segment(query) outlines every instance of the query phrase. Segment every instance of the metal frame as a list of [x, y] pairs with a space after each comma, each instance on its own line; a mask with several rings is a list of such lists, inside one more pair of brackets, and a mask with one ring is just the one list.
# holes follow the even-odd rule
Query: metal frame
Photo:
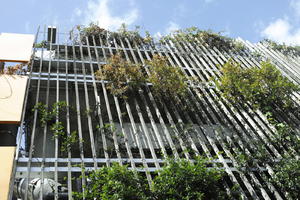
[[[266, 145], [269, 155], [275, 159], [281, 159], [284, 152], [280, 152], [270, 143], [268, 138], [274, 135], [275, 128], [271, 125], [260, 111], [253, 110], [250, 105], [244, 110], [232, 105], [218, 94], [217, 89], [206, 85], [189, 87], [189, 99], [179, 99], [179, 105], [188, 105], [189, 112], [182, 109], [172, 101], [166, 102], [162, 99], [154, 98], [151, 89], [151, 84], [147, 84], [128, 99], [122, 100], [110, 94], [106, 87], [107, 81], [97, 80], [94, 75], [95, 70], [101, 70], [101, 66], [106, 63], [108, 58], [117, 52], [121, 52], [126, 60], [144, 66], [146, 60], [151, 60], [154, 54], [164, 55], [172, 66], [178, 66], [186, 76], [196, 77], [205, 83], [213, 77], [219, 77], [221, 73], [217, 66], [223, 64], [230, 58], [241, 63], [242, 68], [248, 68], [252, 66], [259, 66], [259, 60], [255, 58], [248, 52], [242, 52], [239, 56], [226, 49], [211, 48], [202, 41], [194, 40], [196, 42], [182, 41], [177, 45], [173, 45], [171, 41], [164, 41], [166, 45], [158, 46], [138, 46], [137, 42], [130, 43], [129, 39], [114, 38], [113, 44], [97, 36], [101, 46], [97, 46], [93, 35], [92, 42], [87, 39], [87, 45], [66, 41], [62, 45], [57, 37], [57, 45], [50, 42], [49, 51], [55, 51], [55, 57], [44, 59], [43, 54], [46, 49], [41, 49], [42, 53], [40, 58], [35, 57], [32, 62], [22, 119], [24, 125], [26, 117], [30, 118], [28, 109], [34, 105], [28, 100], [29, 96], [34, 98], [35, 105], [41, 101], [50, 106], [59, 101], [66, 101], [68, 106], [65, 114], [59, 113], [56, 117], [56, 122], [63, 120], [68, 137], [75, 129], [78, 134], [78, 147], [70, 147], [63, 157], [59, 149], [61, 141], [56, 137], [52, 143], [51, 132], [46, 125], [41, 131], [39, 127], [39, 113], [35, 110], [33, 116], [33, 121], [26, 125], [30, 127], [30, 146], [28, 150], [28, 157], [21, 157], [19, 153], [21, 138], [21, 128], [18, 134], [18, 142], [16, 154], [16, 178], [26, 177], [29, 184], [30, 178], [37, 176], [41, 178], [43, 185], [43, 178], [51, 176], [57, 182], [63, 182], [67, 184], [69, 199], [72, 199], [72, 191], [74, 187], [72, 178], [81, 176], [82, 185], [85, 184], [85, 173], [103, 166], [109, 166], [114, 162], [127, 164], [129, 168], [145, 172], [149, 185], [152, 180], [151, 172], [158, 170], [165, 164], [165, 159], [170, 156], [192, 160], [193, 156], [203, 155], [212, 160], [213, 167], [217, 167], [217, 163], [222, 165], [229, 178], [224, 181], [229, 193], [229, 185], [236, 184], [240, 186], [239, 190], [243, 199], [285, 199], [284, 194], [276, 189], [271, 183], [264, 184], [261, 177], [264, 173], [271, 177], [274, 172], [271, 165], [264, 168], [260, 166], [247, 172], [242, 171], [237, 168], [237, 162], [232, 153], [244, 148], [247, 154], [253, 153], [252, 139], [261, 141]], [[262, 44], [255, 44], [239, 39], [252, 52], [260, 52], [264, 57], [269, 59], [291, 80], [298, 84], [300, 83], [299, 57], [286, 56], [279, 52], [270, 49]], [[42, 145], [42, 151], [41, 156], [35, 157], [37, 145]], [[294, 124], [299, 124], [300, 119], [293, 115], [289, 117]], [[107, 135], [103, 128], [108, 124], [112, 135]], [[188, 124], [193, 127], [194, 132], [189, 132], [184, 128]], [[50, 157], [46, 155], [49, 148], [55, 149]], [[58, 188], [56, 184], [55, 189], [55, 199], [58, 199]], [[299, 104], [299, 94], [295, 94], [295, 101]], [[42, 143], [38, 143], [37, 137], [42, 137]], [[76, 112], [72, 114], [71, 106], [75, 108]], [[149, 74], [149, 69], [145, 66], [145, 72]], [[67, 177], [66, 181], [62, 180], [63, 176]], [[88, 111], [84, 116], [83, 111]], [[225, 144], [231, 144], [230, 148]]]

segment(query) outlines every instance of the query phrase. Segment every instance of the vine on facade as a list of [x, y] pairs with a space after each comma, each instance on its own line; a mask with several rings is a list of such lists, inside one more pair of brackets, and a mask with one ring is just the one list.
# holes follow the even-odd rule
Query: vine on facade
[[33, 107], [32, 111], [38, 110], [40, 116], [39, 120], [41, 124], [41, 127], [50, 126], [50, 130], [52, 131], [53, 135], [53, 139], [60, 138], [62, 142], [61, 143], [60, 151], [65, 152], [70, 148], [70, 146], [78, 141], [77, 132], [78, 131], [73, 131], [68, 135], [65, 130], [65, 128], [62, 122], [60, 121], [56, 121], [56, 117], [62, 112], [66, 111], [67, 107], [67, 103], [65, 101], [61, 101], [53, 104], [51, 108], [49, 110], [48, 106], [40, 102]]
[[300, 46], [294, 46], [288, 45], [284, 43], [283, 44], [279, 44], [274, 41], [268, 39], [264, 39], [264, 40], [260, 42], [266, 44], [272, 49], [275, 50], [282, 52], [285, 55], [299, 56], [300, 54]]
[[[271, 182], [282, 190], [287, 192], [286, 194], [290, 199], [294, 199], [298, 195], [299, 187], [299, 179], [294, 177], [299, 177], [300, 169], [299, 159], [300, 149], [300, 139], [299, 134], [296, 129], [286, 123], [279, 120], [276, 106], [279, 106], [283, 111], [288, 112], [296, 107], [292, 99], [293, 94], [299, 91], [299, 87], [290, 81], [279, 72], [275, 66], [268, 62], [262, 62], [260, 68], [254, 68], [242, 69], [239, 63], [230, 60], [222, 67], [222, 75], [216, 84], [222, 95], [224, 97], [235, 105], [241, 104], [245, 105], [249, 104], [255, 108], [260, 110], [265, 114], [267, 119], [275, 128], [274, 134], [269, 138], [268, 143], [273, 145], [283, 156], [280, 160], [272, 159], [266, 143], [260, 140], [251, 140], [252, 147], [248, 146], [234, 154], [240, 169], [246, 172], [260, 167], [264, 167], [268, 164], [274, 167], [274, 174], [268, 178], [264, 177], [267, 181]], [[251, 154], [246, 149], [253, 151]]]
[[166, 58], [158, 55], [154, 55], [153, 59], [147, 62], [147, 67], [149, 68], [150, 74], [148, 75], [144, 72], [142, 66], [128, 62], [123, 59], [120, 54], [116, 54], [111, 57], [106, 65], [104, 65], [102, 69], [97, 71], [95, 75], [97, 79], [109, 81], [105, 86], [115, 95], [120, 97], [127, 98], [127, 95], [130, 90], [136, 90], [142, 86], [148, 83], [152, 84], [153, 91], [155, 96], [160, 97], [166, 97], [171, 98], [179, 96], [183, 96], [187, 95], [188, 83], [187, 85], [188, 78], [182, 73], [178, 67], [174, 67], [169, 65]]

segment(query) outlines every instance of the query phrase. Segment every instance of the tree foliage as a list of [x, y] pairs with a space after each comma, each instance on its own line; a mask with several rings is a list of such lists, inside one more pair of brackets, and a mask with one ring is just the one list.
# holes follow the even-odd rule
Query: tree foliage
[[155, 195], [156, 199], [175, 200], [181, 199], [184, 200], [212, 199], [222, 199], [226, 197], [225, 189], [223, 188], [221, 183], [224, 175], [223, 171], [213, 168], [208, 168], [206, 159], [199, 158], [193, 163], [183, 159], [178, 161], [171, 160], [169, 164], [161, 170], [159, 175], [155, 177], [153, 184], [153, 192]]
[[126, 97], [127, 92], [132, 89], [133, 90], [138, 88], [148, 82], [152, 84], [153, 91], [155, 96], [162, 97], [167, 97], [172, 98], [178, 96], [185, 96], [187, 93], [187, 88], [188, 88], [186, 76], [180, 70], [178, 67], [174, 67], [169, 65], [166, 58], [162, 56], [154, 55], [153, 60], [146, 62], [149, 67], [150, 74], [149, 76], [145, 73], [143, 73], [143, 69], [141, 65], [140, 65], [125, 61], [120, 54], [116, 54], [109, 59], [107, 64], [103, 66], [103, 68], [95, 73], [96, 78], [99, 79], [108, 81], [107, 87], [114, 95], [127, 98]]
[[275, 66], [268, 62], [262, 62], [260, 68], [254, 68], [242, 69], [240, 65], [230, 60], [223, 66], [222, 71], [223, 74], [216, 83], [217, 87], [222, 91], [222, 95], [227, 99], [236, 104], [244, 104], [249, 103], [255, 107], [260, 109], [265, 113], [268, 120], [271, 124], [273, 124], [276, 130], [269, 140], [269, 142], [282, 152], [284, 156], [280, 161], [273, 159], [267, 151], [266, 144], [264, 144], [260, 141], [251, 141], [255, 147], [254, 152], [250, 155], [243, 151], [235, 155], [239, 165], [244, 169], [249, 170], [268, 163], [274, 166], [274, 173], [270, 179], [265, 181], [270, 181], [282, 191], [287, 193], [285, 195], [291, 199], [295, 199], [299, 196], [300, 178], [300, 164], [298, 156], [299, 156], [300, 145], [299, 134], [291, 127], [289, 125], [274, 118], [274, 114], [273, 112], [275, 104], [284, 110], [287, 110], [294, 107], [294, 104], [292, 98], [293, 93], [299, 91], [299, 87], [283, 76]]
[[126, 166], [121, 166], [115, 163], [110, 167], [103, 167], [88, 174], [86, 178], [89, 180], [82, 193], [78, 192], [74, 193], [75, 197], [82, 200], [83, 195], [86, 199], [119, 200], [119, 199], [126, 200], [162, 200], [176, 200], [180, 199], [185, 200], [214, 199], [222, 199], [226, 197], [225, 190], [221, 184], [224, 175], [223, 171], [218, 169], [208, 168], [207, 159], [199, 158], [193, 163], [186, 160], [176, 160], [170, 159], [168, 164], [161, 169], [160, 173], [155, 176], [152, 185], [152, 189], [149, 188], [145, 176], [139, 176], [136, 171], [128, 170]]
[[264, 39], [264, 40], [260, 42], [267, 44], [271, 49], [279, 51], [285, 55], [289, 55], [298, 56], [300, 55], [300, 46], [291, 46], [284, 43], [283, 44], [279, 44], [274, 41], [268, 39]]
[[196, 42], [197, 40], [202, 44], [207, 45], [212, 48], [216, 48], [221, 51], [226, 50], [231, 50], [234, 52], [239, 52], [245, 50], [246, 50], [246, 48], [242, 43], [235, 40], [229, 37], [225, 36], [220, 33], [216, 33], [211, 30], [201, 30], [196, 27], [191, 27], [189, 28], [177, 30], [170, 34], [162, 38], [163, 39], [162, 41], [166, 39], [169, 40], [173, 41], [175, 44], [183, 40], [185, 41], [192, 42]]
[[229, 60], [223, 67], [221, 71], [223, 74], [220, 78], [220, 80], [216, 82], [217, 87], [221, 90], [224, 97], [225, 97], [234, 103], [251, 103], [254, 107], [262, 109], [264, 111], [270, 110], [270, 106], [275, 104], [287, 108], [293, 105], [292, 98], [291, 98], [294, 92], [299, 91], [299, 87], [290, 81], [285, 77], [281, 73], [275, 66], [268, 62], [262, 62], [260, 68], [253, 67], [246, 69], [242, 69], [239, 63]]
[[145, 77], [143, 73], [142, 74], [142, 69], [140, 65], [136, 65], [132, 63], [126, 61], [122, 58], [120, 54], [116, 54], [111, 57], [106, 65], [104, 65], [102, 69], [97, 71], [95, 74], [98, 79], [106, 80], [110, 82], [108, 84], [107, 82], [107, 87], [114, 95], [119, 96], [126, 97], [126, 92], [127, 94], [128, 90], [133, 89], [140, 86], [141, 84], [145, 83]]
[[282, 159], [281, 162], [276, 165], [275, 172], [272, 179], [271, 180], [273, 183], [281, 188], [281, 190], [285, 191], [288, 193], [286, 195], [291, 199], [297, 199], [299, 198], [300, 184], [300, 160], [298, 159]]
[[75, 192], [74, 195], [77, 199], [83, 199], [84, 196], [88, 200], [100, 199], [103, 200], [141, 200], [147, 199], [146, 195], [148, 194], [149, 190], [148, 185], [144, 179], [139, 176], [136, 172], [127, 169], [127, 166], [121, 166], [116, 163], [109, 167], [103, 167], [95, 171], [92, 171], [87, 177], [89, 181], [84, 188], [84, 192], [82, 193]]
[[180, 96], [185, 96], [187, 93], [187, 87], [188, 89], [187, 81], [188, 79], [178, 67], [174, 67], [169, 65], [166, 58], [155, 54], [152, 60], [147, 62], [147, 64], [149, 67], [150, 71], [149, 82], [153, 84], [153, 89], [155, 94], [159, 96], [173, 97]]

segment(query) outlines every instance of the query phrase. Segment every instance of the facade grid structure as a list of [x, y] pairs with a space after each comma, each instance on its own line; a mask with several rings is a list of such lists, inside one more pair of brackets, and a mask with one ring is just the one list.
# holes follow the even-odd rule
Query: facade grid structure
[[[299, 56], [287, 56], [261, 43], [253, 44], [238, 38], [237, 40], [247, 47], [247, 51], [236, 53], [226, 49], [213, 48], [195, 38], [194, 42], [181, 41], [176, 44], [166, 39], [162, 45], [148, 44], [143, 45], [137, 41], [116, 36], [110, 40], [96, 35], [82, 40], [74, 40], [60, 41], [63, 34], [45, 29], [36, 34], [36, 42], [45, 40], [48, 34], [48, 46], [34, 49], [30, 69], [21, 124], [18, 132], [15, 165], [15, 181], [24, 191], [19, 194], [24, 199], [43, 198], [43, 190], [47, 190], [46, 185], [50, 179], [59, 184], [54, 184], [54, 199], [59, 199], [63, 195], [68, 199], [72, 199], [72, 193], [86, 183], [83, 174], [103, 166], [109, 166], [114, 162], [128, 165], [130, 169], [135, 169], [145, 174], [149, 183], [153, 180], [151, 173], [165, 165], [165, 159], [169, 157], [192, 159], [196, 156], [203, 155], [213, 160], [213, 166], [217, 165], [224, 169], [227, 175], [224, 181], [224, 186], [238, 185], [243, 199], [286, 199], [286, 194], [271, 184], [264, 181], [263, 176], [270, 176], [274, 173], [272, 165], [258, 166], [246, 172], [237, 168], [237, 159], [232, 155], [242, 148], [249, 154], [255, 153], [255, 140], [262, 142], [265, 146], [270, 157], [280, 160], [285, 152], [279, 151], [269, 140], [276, 131], [261, 111], [253, 109], [250, 105], [244, 109], [227, 101], [211, 83], [212, 78], [221, 76], [220, 67], [230, 59], [240, 63], [242, 68], [259, 67], [261, 60], [269, 60], [287, 77], [294, 83], [299, 84], [300, 65]], [[166, 57], [170, 65], [179, 67], [186, 76], [199, 78], [201, 85], [189, 84], [188, 97], [176, 102], [155, 98], [150, 84], [146, 84], [136, 91], [130, 91], [129, 97], [125, 99], [112, 95], [106, 87], [107, 81], [96, 79], [94, 74], [116, 53], [120, 53], [127, 61], [144, 66], [145, 73], [149, 73], [146, 63], [156, 54]], [[55, 122], [61, 122], [68, 137], [75, 133], [78, 141], [64, 152], [61, 148], [64, 142], [62, 137], [54, 137], [50, 126], [41, 122], [42, 114], [34, 107], [40, 103], [47, 105], [48, 112], [61, 101], [66, 102], [65, 110], [56, 113]], [[281, 113], [283, 118], [287, 119], [297, 128], [300, 120], [297, 115]], [[41, 186], [41, 192], [37, 194], [34, 191], [33, 184]], [[294, 94], [295, 103], [298, 104], [299, 94]], [[250, 52], [259, 52], [260, 56], [256, 57]], [[65, 186], [63, 191], [61, 184]]]

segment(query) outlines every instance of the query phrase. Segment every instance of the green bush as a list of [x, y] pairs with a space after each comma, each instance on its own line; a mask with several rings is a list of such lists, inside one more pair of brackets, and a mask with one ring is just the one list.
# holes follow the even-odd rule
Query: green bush
[[161, 170], [159, 175], [155, 177], [153, 184], [153, 192], [156, 199], [173, 200], [179, 200], [177, 199], [186, 200], [211, 199], [222, 199], [226, 197], [225, 189], [223, 188], [221, 183], [224, 175], [223, 171], [213, 168], [208, 168], [206, 162], [207, 160], [199, 158], [193, 163], [183, 159], [178, 161], [170, 160], [169, 164]]
[[166, 58], [155, 54], [152, 60], [147, 62], [147, 64], [149, 67], [150, 71], [149, 82], [153, 84], [153, 88], [155, 95], [160, 96], [172, 97], [181, 96], [186, 96], [188, 87], [187, 82], [188, 79], [186, 77], [183, 73], [178, 67], [174, 67], [169, 65]]
[[248, 49], [246, 47], [244, 44], [233, 39], [223, 35], [219, 32], [220, 33], [216, 33], [211, 30], [201, 30], [196, 27], [191, 27], [189, 28], [177, 30], [170, 34], [162, 38], [161, 42], [164, 43], [164, 40], [171, 40], [175, 45], [179, 42], [183, 40], [183, 41], [187, 41], [192, 43], [196, 42], [196, 38], [202, 44], [206, 44], [211, 48], [216, 48], [221, 51], [228, 50], [230, 50], [234, 52], [241, 52]]
[[178, 67], [174, 67], [169, 65], [166, 58], [162, 56], [154, 55], [153, 59], [147, 62], [150, 71], [150, 75], [148, 76], [142, 72], [142, 66], [126, 61], [118, 54], [111, 56], [106, 65], [104, 65], [102, 69], [97, 71], [95, 75], [97, 79], [106, 80], [109, 82], [106, 85], [107, 87], [114, 95], [127, 98], [126, 97], [127, 92], [132, 89], [136, 89], [145, 84], [146, 84], [146, 81], [152, 83], [154, 95], [160, 97], [168, 97], [172, 98], [178, 96], [186, 96], [188, 87], [187, 80], [188, 80]]
[[164, 166], [160, 173], [155, 176], [152, 184], [152, 188], [150, 190], [145, 176], [140, 176], [134, 171], [127, 169], [127, 166], [121, 166], [116, 163], [111, 166], [113, 167], [103, 167], [88, 174], [86, 177], [89, 180], [82, 193], [78, 192], [74, 192], [75, 199], [82, 199], [83, 196], [86, 199], [119, 200], [119, 199], [126, 200], [180, 200], [218, 199], [221, 199], [227, 197], [225, 190], [221, 184], [224, 174], [222, 170], [212, 168], [208, 168], [207, 160], [199, 157], [193, 164], [185, 159], [177, 160], [170, 159], [168, 165]]
[[284, 44], [279, 44], [274, 41], [268, 39], [264, 39], [264, 40], [260, 42], [267, 44], [271, 49], [279, 51], [285, 55], [299, 56], [300, 54], [300, 46], [293, 46], [287, 45], [283, 43]]
[[281, 74], [281, 73], [275, 66], [268, 62], [262, 62], [260, 68], [252, 67], [253, 68], [243, 69], [241, 68], [239, 63], [229, 60], [223, 67], [221, 70], [223, 74], [220, 78], [220, 80], [216, 82], [217, 87], [221, 90], [224, 97], [230, 100], [234, 103], [251, 103], [254, 107], [259, 108], [266, 112], [267, 111], [271, 110], [270, 107], [275, 104], [276, 104], [285, 108], [289, 108], [293, 105], [292, 98], [293, 92], [299, 91], [299, 87], [294, 84]]
[[109, 167], [103, 167], [97, 170], [92, 172], [86, 177], [90, 180], [84, 188], [84, 193], [74, 192], [75, 199], [83, 199], [84, 196], [88, 200], [100, 199], [103, 200], [145, 200], [149, 194], [149, 188], [147, 182], [136, 173], [133, 171], [127, 169], [127, 166], [121, 166], [116, 163]]
[[275, 170], [274, 168], [275, 173], [271, 179], [271, 180], [275, 185], [279, 186], [281, 190], [285, 191], [289, 194], [286, 195], [291, 199], [297, 199], [299, 198], [300, 184], [300, 160], [298, 159], [284, 159], [276, 165]]
[[125, 61], [119, 54], [115, 54], [117, 55], [114, 55], [109, 59], [107, 64], [103, 66], [102, 70], [98, 70], [95, 74], [96, 78], [109, 81], [110, 82], [106, 84], [108, 89], [115, 95], [118, 96], [126, 97], [126, 92], [127, 94], [128, 90], [136, 88], [145, 83], [145, 77], [143, 73], [142, 74], [142, 70], [141, 66]]
[[271, 158], [264, 143], [251, 141], [255, 148], [253, 154], [248, 155], [243, 151], [235, 155], [240, 167], [249, 170], [254, 167], [255, 169], [259, 165], [264, 165], [268, 163], [274, 166], [274, 173], [270, 179], [265, 181], [270, 181], [275, 185], [283, 192], [288, 192], [284, 195], [291, 199], [296, 199], [299, 197], [300, 185], [300, 162], [298, 158], [300, 146], [298, 134], [286, 123], [275, 119], [274, 108], [275, 104], [287, 111], [295, 106], [292, 100], [293, 93], [299, 91], [299, 87], [284, 77], [276, 67], [268, 62], [262, 62], [260, 68], [256, 68], [242, 69], [239, 64], [230, 60], [223, 66], [222, 71], [223, 74], [216, 83], [217, 87], [221, 90], [224, 97], [236, 104], [240, 103], [243, 104], [249, 103], [255, 107], [261, 109], [266, 115], [269, 122], [274, 125], [276, 131], [269, 142], [281, 151], [285, 149], [287, 152], [282, 160], [279, 162]]

